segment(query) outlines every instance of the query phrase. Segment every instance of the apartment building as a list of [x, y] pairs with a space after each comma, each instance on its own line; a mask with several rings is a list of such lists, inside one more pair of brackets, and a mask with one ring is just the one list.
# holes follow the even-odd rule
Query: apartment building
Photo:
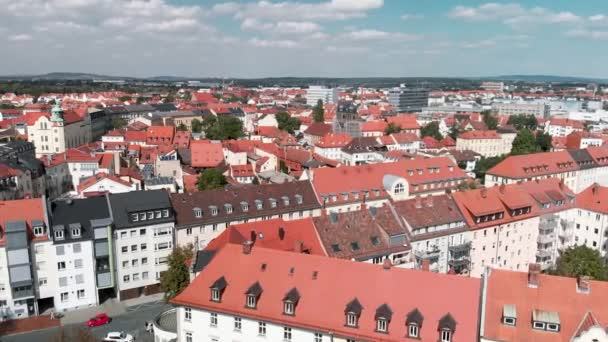
[[342, 161], [342, 148], [348, 145], [352, 140], [351, 136], [345, 133], [331, 133], [326, 135], [325, 135], [319, 139], [314, 143], [314, 152], [320, 156], [328, 159]]
[[524, 341], [566, 341], [579, 342], [608, 340], [605, 323], [608, 318], [608, 311], [605, 305], [605, 299], [608, 294], [608, 282], [590, 280], [588, 277], [570, 278], [541, 274], [539, 265], [531, 264], [528, 272], [516, 272], [492, 269], [485, 273], [483, 282], [480, 330], [480, 341], [484, 342], [503, 341], [507, 342]]
[[549, 105], [542, 103], [514, 102], [516, 103], [502, 103], [498, 102], [492, 104], [492, 109], [496, 114], [501, 116], [524, 115], [533, 115], [537, 118], [548, 118], [550, 115], [550, 109]]
[[578, 193], [592, 184], [608, 185], [608, 150], [604, 147], [590, 147], [583, 150], [574, 150], [547, 152], [508, 157], [487, 172], [485, 178], [485, 185], [490, 186], [501, 184], [511, 184], [521, 181], [540, 180], [548, 178], [557, 178], [562, 179], [567, 187]]
[[184, 246], [190, 244], [201, 250], [227, 228], [234, 224], [268, 220], [275, 218], [291, 220], [320, 215], [321, 206], [318, 201], [311, 183], [307, 181], [296, 181], [283, 184], [265, 184], [255, 185], [251, 184], [199, 192], [178, 194], [171, 194], [171, 200], [176, 216], [176, 244]]
[[149, 191], [136, 191], [118, 194], [112, 194], [108, 196], [111, 213], [114, 226], [114, 231], [112, 244], [114, 248], [113, 253], [116, 267], [117, 297], [122, 300], [160, 292], [160, 277], [167, 269], [168, 257], [173, 248], [174, 238], [175, 217], [168, 194], [165, 190], [151, 190]]
[[339, 99], [339, 92], [337, 88], [331, 88], [324, 86], [316, 85], [312, 85], [307, 89], [305, 98], [307, 105], [312, 106], [316, 106], [320, 99], [324, 104], [337, 104]]
[[181, 342], [200, 341], [314, 341], [318, 342], [341, 341], [402, 341], [406, 338], [432, 342], [473, 341], [477, 339], [480, 292], [480, 280], [392, 267], [388, 260], [380, 266], [312, 255], [274, 250], [250, 245], [228, 244], [215, 253], [196, 279], [182, 293], [171, 301], [176, 306], [175, 319], [177, 327], [176, 340]]
[[390, 104], [394, 107], [397, 112], [420, 112], [424, 108], [428, 106], [429, 96], [429, 92], [427, 89], [415, 88], [408, 88], [401, 86], [403, 87], [394, 88], [389, 91], [388, 98]]
[[414, 259], [414, 267], [419, 269], [428, 266], [430, 271], [443, 273], [468, 274], [470, 270], [471, 233], [464, 217], [460, 212], [451, 195], [439, 195], [422, 198], [418, 197], [393, 203], [394, 209], [397, 215], [402, 218], [407, 229], [409, 242]]
[[408, 199], [418, 195], [425, 196], [442, 194], [449, 190], [455, 190], [460, 183], [469, 178], [451, 159], [444, 157], [440, 158], [404, 160], [398, 162], [355, 166], [343, 166], [336, 168], [324, 168], [316, 169], [311, 172], [311, 180], [320, 203], [328, 210], [339, 212], [360, 210], [362, 204], [378, 207], [390, 199], [396, 201]]
[[[0, 202], [0, 320], [24, 318], [39, 314], [38, 302], [36, 297], [41, 288], [45, 288], [46, 284], [38, 284], [32, 266], [37, 264], [37, 260], [44, 260], [44, 255], [50, 251], [49, 231], [44, 208], [44, 199], [28, 199]], [[45, 264], [40, 267], [45, 270], [51, 265]]]
[[584, 131], [584, 122], [565, 118], [550, 118], [545, 124], [544, 128], [544, 132], [547, 133], [553, 137], [565, 137], [569, 135], [573, 132], [580, 132]]
[[608, 249], [608, 188], [594, 184], [576, 195], [576, 209], [572, 219], [574, 225], [570, 231], [572, 238], [570, 245], [578, 246], [583, 245], [598, 251], [602, 256], [606, 256]]
[[481, 131], [475, 130], [467, 131], [459, 135], [456, 141], [456, 149], [460, 151], [467, 150], [473, 151], [485, 157], [494, 157], [503, 155], [511, 152], [512, 144], [515, 135], [511, 136], [507, 134], [503, 136], [503, 135], [494, 130], [483, 130]]
[[27, 126], [28, 141], [34, 143], [37, 157], [48, 154], [61, 153], [68, 149], [73, 148], [89, 143], [91, 140], [91, 121], [88, 115], [83, 118], [72, 112], [65, 112], [57, 105], [52, 108], [51, 114], [45, 113], [40, 113], [28, 119]]

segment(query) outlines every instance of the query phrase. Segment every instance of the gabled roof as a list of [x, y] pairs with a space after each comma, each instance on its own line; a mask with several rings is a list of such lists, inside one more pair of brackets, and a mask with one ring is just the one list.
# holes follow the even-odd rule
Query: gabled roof
[[387, 120], [388, 124], [392, 123], [404, 130], [420, 129], [420, 125], [418, 124], [417, 119], [415, 114], [399, 114], [399, 115], [392, 117], [388, 117]]
[[[32, 230], [32, 223], [36, 222], [38, 223], [45, 222], [45, 204], [42, 198], [37, 198], [33, 199], [25, 199], [5, 201], [0, 201], [0, 232], [2, 233], [0, 239], [0, 246], [6, 242], [6, 223], [18, 221], [25, 222], [28, 230], [28, 235], [30, 238], [34, 238]], [[47, 240], [46, 236], [38, 239]]]
[[[582, 292], [577, 289], [577, 279], [543, 274], [538, 274], [538, 287], [528, 287], [528, 273], [503, 270], [492, 269], [487, 280], [487, 301], [485, 306], [484, 329], [484, 338], [497, 341], [533, 341], [537, 342], [570, 341], [572, 337], [581, 331], [581, 326], [589, 324], [582, 321], [587, 312], [593, 312], [595, 319], [601, 322], [608, 322], [608, 308], [605, 304], [605, 299], [608, 294], [608, 282], [589, 280], [590, 292]], [[556, 332], [540, 331], [532, 328], [532, 318], [535, 310], [556, 313], [559, 318], [560, 330]], [[515, 326], [509, 326], [502, 324], [503, 309], [504, 305], [513, 305], [517, 312], [517, 321]]]
[[575, 171], [579, 169], [577, 163], [567, 151], [558, 151], [554, 152], [545, 152], [522, 155], [510, 156], [486, 172], [487, 174], [492, 175], [515, 179], [530, 178], [545, 175]]
[[349, 134], [345, 133], [331, 133], [323, 136], [315, 143], [315, 146], [322, 148], [338, 148], [343, 147], [347, 145], [351, 142], [352, 138]]
[[576, 195], [576, 207], [599, 213], [608, 214], [608, 187], [601, 186], [595, 183]]
[[469, 140], [486, 139], [499, 139], [501, 138], [499, 134], [494, 130], [470, 130], [472, 131], [467, 131], [460, 134], [457, 139]]
[[314, 122], [302, 133], [319, 137], [322, 137], [332, 132], [332, 126], [329, 124], [322, 123], [316, 122]]
[[384, 132], [386, 129], [388, 125], [385, 121], [366, 121], [368, 122], [363, 122], [361, 125], [361, 131], [364, 132]]
[[223, 163], [224, 159], [222, 144], [218, 143], [213, 143], [209, 141], [201, 140], [195, 140], [190, 142], [191, 158], [191, 166], [194, 167], [208, 168], [209, 167], [216, 167]]

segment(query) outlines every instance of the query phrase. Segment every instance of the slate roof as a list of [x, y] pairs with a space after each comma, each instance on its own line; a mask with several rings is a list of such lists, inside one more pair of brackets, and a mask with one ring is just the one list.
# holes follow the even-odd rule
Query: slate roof
[[[169, 196], [165, 190], [153, 190], [149, 191], [133, 191], [126, 193], [108, 195], [113, 216], [114, 224], [118, 229], [170, 222], [174, 222], [174, 216], [171, 209], [171, 202]], [[131, 222], [129, 216], [129, 212], [133, 212], [153, 210], [161, 210], [163, 209], [169, 209], [169, 217], [160, 219]]]
[[[54, 243], [72, 242], [82, 240], [88, 240], [93, 239], [93, 231], [91, 225], [91, 220], [105, 219], [110, 217], [107, 200], [104, 196], [99, 197], [94, 197], [83, 199], [74, 199], [62, 201], [56, 201], [51, 204], [49, 216], [50, 226], [54, 228], [57, 226], [64, 226], [65, 231], [63, 240], [56, 240], [53, 233]], [[81, 233], [80, 238], [75, 238], [71, 236], [69, 229], [71, 224], [80, 224], [81, 228]]]

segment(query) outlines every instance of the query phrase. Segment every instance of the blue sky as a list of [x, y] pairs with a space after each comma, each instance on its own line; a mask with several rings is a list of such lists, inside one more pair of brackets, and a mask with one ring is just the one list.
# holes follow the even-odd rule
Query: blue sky
[[56, 71], [85, 72], [137, 76], [173, 75], [197, 77], [273, 77], [296, 76], [361, 77], [385, 76], [402, 77], [428, 76], [432, 77], [485, 76], [509, 74], [549, 74], [608, 78], [608, 69], [605, 65], [608, 54], [608, 3], [604, 0], [501, 1], [443, 0], [262, 0], [252, 1], [138, 0], [0, 0], [0, 39], [2, 59], [0, 74], [32, 74]]

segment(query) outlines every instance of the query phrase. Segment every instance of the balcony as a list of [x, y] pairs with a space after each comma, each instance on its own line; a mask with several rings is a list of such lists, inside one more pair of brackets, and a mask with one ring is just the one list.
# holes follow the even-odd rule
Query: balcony
[[439, 249], [435, 247], [431, 247], [431, 249], [426, 251], [418, 250], [414, 252], [415, 255], [417, 259], [435, 260], [435, 261], [439, 258], [440, 254], [440, 250]]
[[551, 259], [552, 253], [548, 251], [544, 250], [538, 250], [536, 254], [537, 260], [544, 261], [548, 260], [546, 259]]
[[471, 242], [465, 242], [467, 243], [462, 243], [457, 245], [453, 245], [448, 247], [450, 252], [455, 253], [460, 253], [465, 252], [467, 253], [467, 255], [471, 248]]
[[99, 273], [99, 271], [96, 275], [97, 281], [97, 287], [100, 288], [105, 288], [113, 286], [112, 279], [112, 275], [110, 271], [106, 271], [106, 272]]
[[33, 286], [28, 286], [30, 287], [18, 287], [12, 288], [12, 292], [13, 298], [14, 300], [27, 298], [34, 297], [35, 295]]
[[544, 235], [542, 234], [538, 236], [537, 242], [540, 244], [546, 244], [551, 243], [555, 241], [555, 235], [553, 234], [548, 234]]
[[558, 228], [558, 221], [554, 219], [550, 219], [552, 220], [543, 220], [539, 225], [539, 230], [541, 234], [547, 234], [552, 232], [556, 229]]

